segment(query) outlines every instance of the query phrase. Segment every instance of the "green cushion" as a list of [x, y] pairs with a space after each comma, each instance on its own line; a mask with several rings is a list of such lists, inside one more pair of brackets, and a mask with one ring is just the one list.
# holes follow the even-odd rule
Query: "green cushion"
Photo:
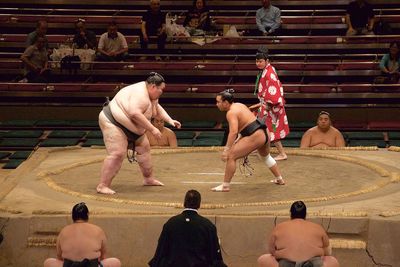
[[11, 153], [9, 152], [0, 152], [0, 160], [8, 157]]
[[183, 128], [213, 128], [215, 126], [216, 122], [214, 121], [185, 121], [187, 122], [183, 122], [182, 125]]
[[304, 133], [305, 132], [292, 131], [294, 132], [290, 132], [287, 136], [286, 139], [301, 139]]
[[221, 131], [208, 131], [204, 132], [205, 131], [201, 132], [200, 133], [196, 138], [197, 139], [202, 139], [206, 138], [213, 139], [221, 140], [222, 141], [224, 137], [225, 133]]
[[39, 145], [42, 147], [57, 147], [72, 146], [77, 145], [80, 139], [78, 138], [50, 138], [45, 140]]
[[87, 133], [84, 131], [64, 130], [63, 130], [54, 130], [47, 136], [50, 138], [81, 138]]
[[39, 141], [39, 139], [33, 138], [5, 138], [7, 139], [3, 139], [0, 143], [0, 147], [27, 147], [34, 148], [37, 144]]
[[291, 128], [306, 128], [306, 129], [316, 126], [316, 122], [291, 122], [290, 125]]
[[359, 131], [361, 132], [344, 132], [344, 134], [348, 139], [353, 140], [355, 139], [360, 140], [373, 140], [371, 139], [383, 140], [383, 133], [381, 132]]
[[26, 159], [30, 156], [33, 151], [16, 151], [18, 152], [14, 152], [9, 158], [10, 159]]
[[300, 145], [301, 141], [298, 139], [285, 139], [281, 140], [283, 146], [286, 147], [300, 147]]
[[393, 146], [399, 146], [400, 148], [400, 140], [390, 140], [390, 145]]
[[79, 127], [99, 127], [98, 121], [96, 120], [73, 120], [75, 121], [70, 121], [69, 124], [70, 126]]
[[400, 132], [390, 132], [388, 133], [389, 137], [390, 140], [395, 139], [400, 139]]
[[175, 131], [175, 132], [177, 139], [191, 139], [193, 138], [195, 133], [192, 131]]
[[14, 126], [19, 127], [24, 126], [33, 127], [37, 121], [35, 120], [7, 120], [9, 121], [2, 122], [2, 126]]
[[104, 146], [104, 142], [103, 139], [89, 139], [85, 141], [82, 145], [83, 147], [96, 146]]
[[386, 144], [383, 140], [350, 140], [349, 145], [349, 146], [353, 147], [360, 146], [377, 146], [381, 148], [383, 148], [387, 145]]
[[188, 147], [193, 146], [193, 140], [191, 139], [177, 139], [178, 145], [178, 147]]
[[11, 131], [10, 131], [3, 136], [6, 138], [36, 138], [40, 137], [43, 133], [43, 131], [39, 130], [15, 130]]
[[38, 126], [70, 126], [70, 122], [65, 120], [38, 120], [35, 125]]
[[0, 131], [0, 138], [1, 138], [9, 132], [10, 131]]
[[25, 161], [24, 159], [13, 159], [11, 160], [5, 164], [2, 168], [5, 169], [16, 169], [21, 163]]
[[95, 138], [102, 139], [103, 137], [102, 132], [100, 131], [90, 131], [86, 136], [86, 138], [90, 139], [91, 138]]
[[193, 146], [221, 146], [222, 144], [222, 140], [219, 140], [211, 138], [205, 138], [203, 139], [198, 139], [194, 140]]

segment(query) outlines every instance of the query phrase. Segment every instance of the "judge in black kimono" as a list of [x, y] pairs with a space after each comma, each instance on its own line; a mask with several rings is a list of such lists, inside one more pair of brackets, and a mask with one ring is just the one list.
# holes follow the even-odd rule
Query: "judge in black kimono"
[[184, 209], [182, 213], [171, 218], [164, 224], [162, 232], [159, 238], [157, 249], [153, 259], [149, 262], [149, 266], [154, 267], [226, 267], [223, 261], [219, 244], [216, 227], [210, 220], [198, 214], [198, 210], [200, 206], [201, 196], [199, 192], [195, 190], [189, 190], [186, 194], [184, 202]]

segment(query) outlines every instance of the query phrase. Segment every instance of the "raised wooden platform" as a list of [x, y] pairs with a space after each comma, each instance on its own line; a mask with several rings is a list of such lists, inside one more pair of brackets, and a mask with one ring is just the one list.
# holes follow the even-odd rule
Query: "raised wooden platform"
[[[229, 193], [212, 193], [210, 188], [222, 180], [223, 163], [215, 160], [219, 154], [220, 148], [164, 150], [153, 150], [156, 176], [166, 183], [165, 187], [143, 187], [137, 166], [124, 163], [121, 171], [115, 179], [113, 184], [118, 193], [114, 196], [97, 195], [94, 189], [98, 180], [98, 172], [105, 155], [104, 149], [40, 149], [27, 161], [6, 177], [0, 190], [0, 226], [5, 224], [4, 239], [0, 253], [0, 266], [40, 266], [46, 257], [55, 255], [54, 241], [58, 231], [70, 221], [70, 210], [73, 204], [82, 201], [86, 202], [90, 209], [91, 221], [104, 228], [108, 236], [111, 255], [119, 257], [125, 266], [144, 266], [153, 255], [163, 223], [171, 216], [180, 212], [183, 195], [189, 189], [194, 188], [202, 192], [203, 200], [201, 213], [211, 219], [217, 226], [224, 258], [229, 266], [255, 266], [257, 257], [265, 252], [266, 238], [275, 223], [286, 220], [290, 205], [294, 200], [303, 199], [309, 208], [309, 219], [321, 224], [329, 233], [336, 257], [343, 266], [376, 266], [376, 263], [395, 266], [400, 259], [396, 252], [400, 249], [396, 235], [399, 226], [400, 212], [398, 207], [400, 171], [398, 165], [400, 153], [372, 148], [346, 150], [288, 150], [289, 160], [278, 163], [287, 181], [287, 186], [278, 186], [267, 183], [271, 175], [256, 157], [251, 156], [250, 161], [254, 169], [252, 177], [247, 177], [238, 170]], [[178, 161], [182, 163], [177, 166], [172, 163]]]

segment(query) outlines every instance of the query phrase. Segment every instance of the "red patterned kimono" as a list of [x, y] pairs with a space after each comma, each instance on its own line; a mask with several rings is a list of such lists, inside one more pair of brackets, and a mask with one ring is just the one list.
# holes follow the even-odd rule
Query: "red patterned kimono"
[[267, 125], [270, 135], [270, 141], [278, 141], [285, 138], [289, 133], [289, 128], [288, 121], [284, 107], [285, 101], [283, 97], [283, 88], [274, 68], [271, 64], [267, 63], [267, 65], [257, 78], [256, 91], [258, 90], [258, 94], [257, 94], [261, 104], [261, 106], [258, 111], [257, 115], [260, 119], [265, 120], [265, 124]]

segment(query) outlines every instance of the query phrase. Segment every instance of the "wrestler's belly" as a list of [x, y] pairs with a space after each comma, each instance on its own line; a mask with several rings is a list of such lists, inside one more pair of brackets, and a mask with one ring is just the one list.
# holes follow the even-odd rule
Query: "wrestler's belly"
[[313, 148], [322, 148], [335, 147], [335, 145], [333, 144], [329, 144], [322, 142], [318, 143], [311, 143], [310, 147]]
[[118, 106], [112, 102], [110, 104], [110, 109], [111, 107], [112, 114], [115, 119], [116, 120], [125, 127], [132, 132], [138, 135], [142, 135], [145, 133], [145, 129], [132, 121], [129, 118]]

